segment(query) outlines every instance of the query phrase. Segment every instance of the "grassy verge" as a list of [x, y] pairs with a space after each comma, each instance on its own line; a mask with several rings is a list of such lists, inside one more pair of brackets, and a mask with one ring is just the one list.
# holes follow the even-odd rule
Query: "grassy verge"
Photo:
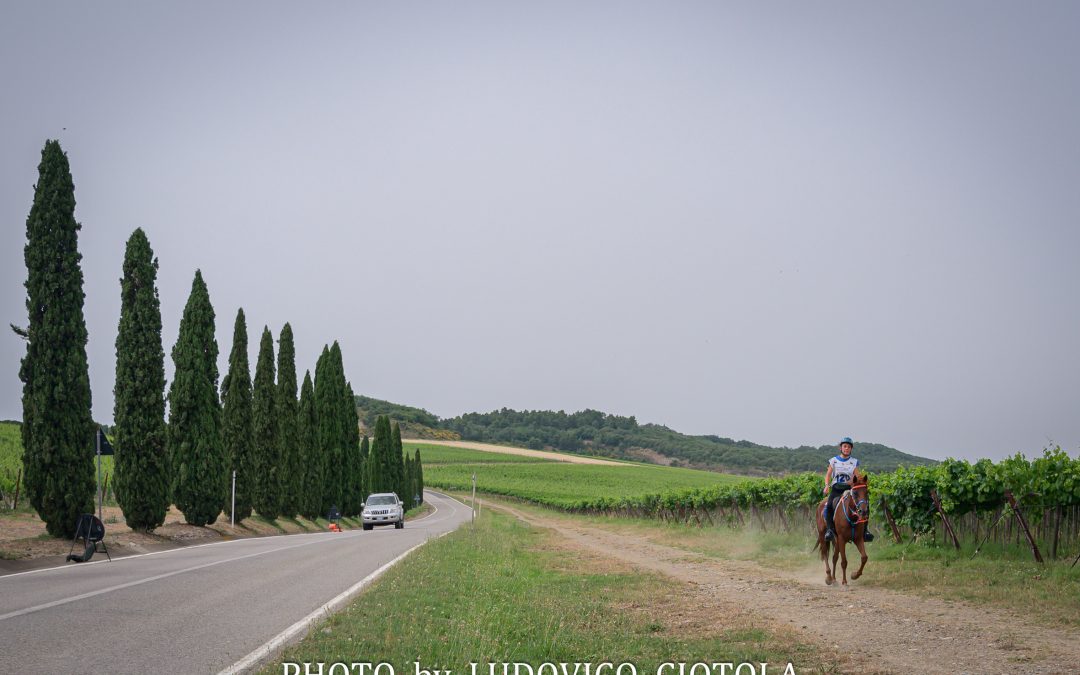
[[278, 663], [265, 667], [264, 673], [283, 673], [282, 662], [390, 662], [398, 673], [412, 673], [414, 660], [427, 668], [447, 668], [464, 675], [470, 662], [625, 662], [635, 663], [640, 673], [654, 672], [659, 664], [668, 661], [794, 662], [801, 673], [826, 669], [827, 662], [815, 648], [796, 642], [790, 632], [779, 633], [740, 617], [690, 626], [686, 624], [688, 586], [667, 579], [620, 567], [614, 563], [567, 554], [552, 533], [530, 527], [509, 516], [486, 510], [474, 529], [467, 527], [427, 544], [391, 570], [348, 607], [319, 625], [299, 644], [287, 650]]
[[[925, 544], [895, 544], [879, 528], [877, 539], [867, 547], [870, 558], [860, 584], [948, 600], [960, 600], [1015, 612], [1050, 626], [1080, 626], [1080, 566], [1070, 569], [1072, 557], [1042, 564], [1035, 563], [1027, 546], [988, 546], [972, 559], [973, 546], [964, 547], [958, 552], [952, 548]], [[756, 527], [736, 529], [725, 526], [696, 526], [617, 517], [572, 515], [533, 505], [515, 502], [511, 505], [516, 509], [541, 515], [583, 522], [715, 558], [753, 561], [769, 568], [804, 575], [824, 574], [824, 568], [813, 548], [816, 540], [806, 533], [764, 532]], [[858, 551], [849, 545], [849, 562]]]

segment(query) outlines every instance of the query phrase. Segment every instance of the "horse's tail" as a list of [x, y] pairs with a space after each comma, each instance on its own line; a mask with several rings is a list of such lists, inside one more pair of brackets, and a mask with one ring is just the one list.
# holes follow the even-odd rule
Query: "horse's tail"
[[829, 542], [825, 541], [824, 542], [819, 538], [818, 542], [814, 547], [820, 549], [820, 559], [824, 561], [827, 560], [829, 551]]

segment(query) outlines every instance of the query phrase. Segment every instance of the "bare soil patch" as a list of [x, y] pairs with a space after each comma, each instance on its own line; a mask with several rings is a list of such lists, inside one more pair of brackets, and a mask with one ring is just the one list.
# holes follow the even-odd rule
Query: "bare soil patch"
[[504, 510], [533, 525], [558, 531], [568, 549], [611, 560], [614, 564], [659, 572], [691, 586], [686, 613], [670, 615], [688, 630], [698, 630], [725, 619], [756, 620], [772, 626], [786, 626], [796, 635], [835, 653], [836, 672], [883, 673], [1080, 673], [1080, 631], [1040, 626], [1016, 614], [962, 603], [893, 592], [852, 583], [846, 588], [825, 586], [822, 574], [770, 569], [752, 562], [717, 559], [555, 515], [549, 516], [529, 513], [485, 499], [488, 506]]
[[[185, 523], [183, 514], [174, 507], [167, 512], [165, 524], [150, 533], [132, 531], [125, 523], [121, 509], [116, 506], [105, 506], [102, 511], [102, 518], [106, 528], [105, 544], [113, 557], [145, 553], [198, 544], [248, 537], [322, 531], [323, 526], [305, 519], [280, 519], [271, 523], [255, 515], [231, 527], [227, 517], [221, 517], [211, 526], [198, 527]], [[0, 574], [4, 574], [63, 564], [72, 546], [71, 540], [54, 538], [47, 534], [44, 523], [33, 511], [0, 515]], [[410, 518], [422, 516], [423, 510]]]
[[404, 441], [414, 443], [426, 443], [436, 445], [523, 456], [534, 457], [572, 463], [623, 466], [623, 463], [604, 459], [522, 448], [469, 441], [452, 441], [421, 439], [403, 439]]

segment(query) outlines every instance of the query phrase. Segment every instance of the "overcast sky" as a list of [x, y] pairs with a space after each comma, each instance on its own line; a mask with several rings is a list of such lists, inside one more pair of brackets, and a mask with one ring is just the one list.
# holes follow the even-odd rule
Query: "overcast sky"
[[0, 418], [21, 418], [18, 365], [26, 347], [5, 326], [25, 323], [25, 226], [44, 140], [57, 137], [68, 154], [76, 187], [95, 419], [111, 421], [122, 256], [132, 229], [144, 227], [157, 256], [166, 354], [171, 351], [194, 271], [201, 268], [212, 295], [224, 374], [237, 307], [247, 312], [253, 361], [262, 325], [293, 324], [301, 378], [326, 342], [339, 339], [354, 391], [426, 408], [442, 416], [496, 409], [601, 409], [695, 434], [712, 433], [777, 445], [833, 443], [844, 434], [932, 457], [998, 458], [1020, 450], [1035, 455], [1052, 439], [1075, 456], [1080, 448], [1080, 123], [1080, 6], [1076, 3], [805, 3], [619, 2], [292, 3], [8, 3], [0, 12], [0, 217], [4, 223], [0, 262]]

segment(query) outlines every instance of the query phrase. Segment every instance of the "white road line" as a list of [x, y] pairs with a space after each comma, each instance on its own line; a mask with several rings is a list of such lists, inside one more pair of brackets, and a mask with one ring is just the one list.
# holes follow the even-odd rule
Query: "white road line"
[[181, 574], [271, 553], [276, 553], [292, 549], [330, 541], [340, 541], [346, 538], [354, 538], [360, 535], [359, 531], [342, 537], [317, 541], [312, 541], [285, 547], [256, 552], [223, 560], [219, 560], [165, 573], [125, 583], [30, 607], [0, 615], [0, 621], [32, 613], [111, 592], [159, 580]]
[[[450, 530], [435, 537], [430, 538], [412, 547], [383, 565], [348, 589], [318, 608], [251, 652], [242, 659], [231, 666], [220, 671], [219, 675], [236, 675], [253, 670], [267, 661], [302, 632], [307, 630], [320, 619], [327, 616], [338, 609], [355, 595], [395, 564], [412, 552], [432, 539], [440, 538], [456, 530]], [[439, 494], [451, 502], [457, 502], [457, 500], [447, 495]]]

